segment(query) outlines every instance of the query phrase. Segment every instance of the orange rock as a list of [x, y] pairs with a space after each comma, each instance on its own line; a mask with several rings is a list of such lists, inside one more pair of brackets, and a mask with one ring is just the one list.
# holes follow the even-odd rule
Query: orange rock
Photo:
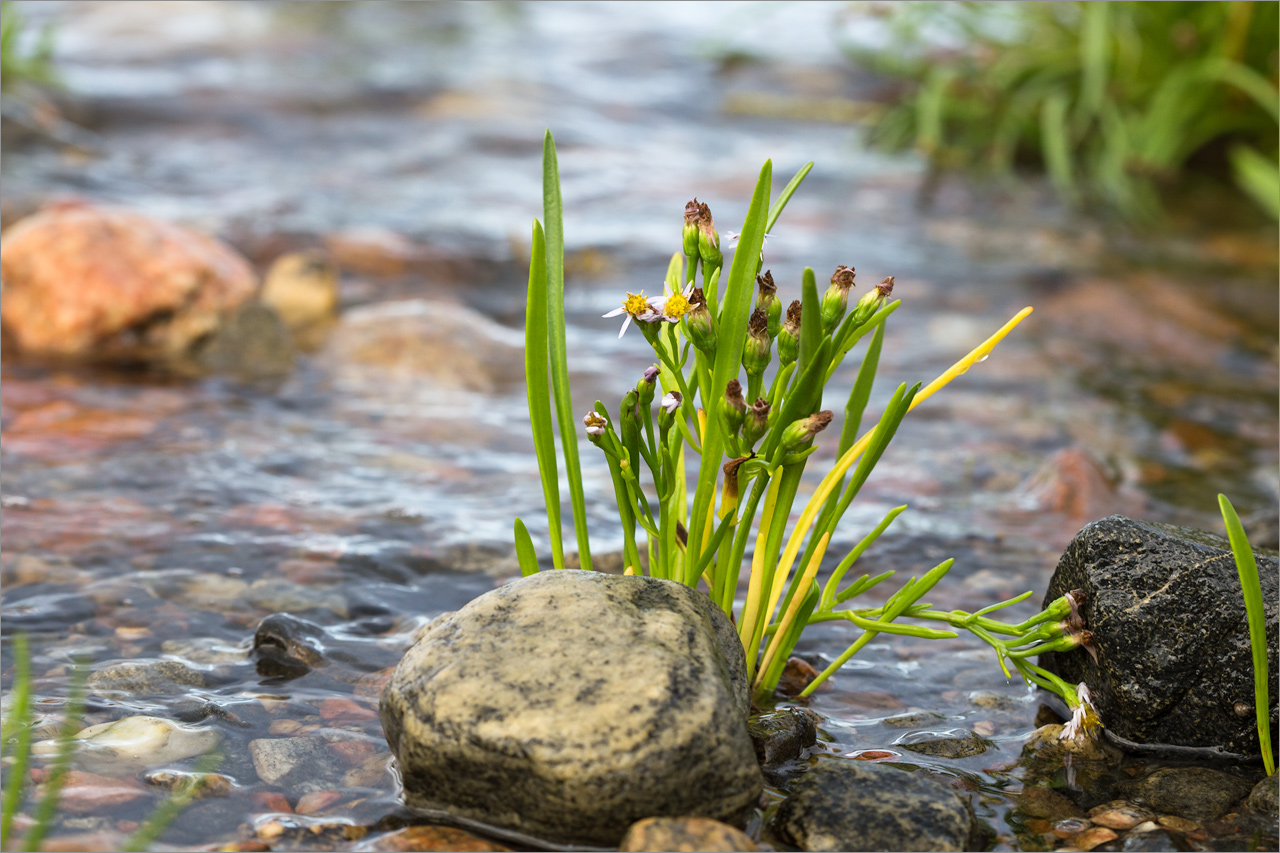
[[155, 358], [176, 355], [216, 328], [221, 313], [251, 298], [257, 285], [254, 273], [245, 258], [215, 239], [189, 228], [152, 219], [123, 209], [71, 206], [47, 210], [22, 220], [6, 232], [0, 259], [0, 276], [5, 287], [0, 319], [8, 339], [25, 351], [58, 356], [96, 356], [126, 359]]
[[632, 824], [618, 847], [619, 851], [715, 851], [754, 851], [758, 849], [752, 839], [740, 830], [715, 820], [706, 818], [693, 817], [689, 818], [647, 818]]
[[1117, 833], [1110, 829], [1102, 827], [1093, 827], [1078, 834], [1071, 838], [1071, 844], [1077, 849], [1083, 851], [1089, 851], [1102, 844], [1117, 838]]
[[806, 688], [820, 673], [810, 664], [798, 657], [792, 657], [788, 660], [780, 677], [777, 689], [784, 696], [796, 696]]
[[281, 793], [274, 791], [255, 791], [250, 798], [256, 808], [264, 812], [291, 814], [293, 810], [287, 798]]
[[305, 794], [298, 801], [294, 811], [299, 814], [313, 814], [321, 811], [335, 804], [342, 799], [344, 793], [334, 790], [323, 790]]
[[330, 724], [353, 723], [364, 722], [377, 719], [377, 712], [351, 699], [343, 697], [331, 697], [324, 700], [320, 706], [320, 717]]
[[340, 757], [344, 763], [353, 766], [360, 764], [375, 752], [376, 747], [373, 743], [366, 741], [337, 741], [329, 744], [329, 749]]
[[148, 790], [132, 779], [103, 776], [73, 769], [66, 774], [58, 802], [59, 810], [79, 814], [110, 810], [150, 796]]
[[412, 853], [424, 851], [457, 851], [461, 853], [503, 853], [512, 849], [458, 828], [430, 825], [409, 827], [378, 837], [360, 848], [369, 851], [391, 851], [395, 853]]
[[1056, 452], [1018, 488], [1018, 499], [1024, 506], [1045, 512], [1060, 513], [1073, 519], [1096, 518], [1115, 513], [1140, 516], [1145, 503], [1140, 496], [1120, 488], [1089, 452], [1077, 447], [1069, 447]]

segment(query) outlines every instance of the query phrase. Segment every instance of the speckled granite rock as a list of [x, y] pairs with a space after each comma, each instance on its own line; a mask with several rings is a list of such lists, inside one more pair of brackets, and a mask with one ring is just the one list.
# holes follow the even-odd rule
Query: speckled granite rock
[[957, 851], [980, 848], [982, 837], [969, 804], [956, 792], [922, 772], [912, 772], [890, 766], [846, 760], [824, 760], [803, 776], [778, 812], [775, 825], [798, 846], [807, 851]]
[[544, 572], [506, 585], [433, 622], [404, 657], [383, 694], [380, 712], [387, 739], [398, 760], [409, 806], [444, 811], [556, 842], [616, 845], [632, 823], [646, 817], [701, 816], [732, 822], [743, 816], [762, 791], [762, 780], [746, 725], [749, 703], [744, 654], [730, 621], [702, 593], [670, 581], [566, 570]]
[[[1112, 516], [1084, 527], [1063, 554], [1046, 594], [1045, 604], [1074, 589], [1083, 589], [1090, 597], [1080, 610], [1095, 639], [1097, 662], [1083, 648], [1040, 656], [1041, 665], [1072, 683], [1086, 682], [1103, 721], [1113, 733], [1134, 742], [1222, 748], [1231, 753], [1254, 755], [1259, 749], [1254, 710], [1253, 668], [1243, 600], [1237, 571], [1227, 541], [1201, 532]], [[1257, 553], [1266, 616], [1270, 672], [1277, 672], [1278, 618], [1278, 562], [1274, 556]], [[1273, 691], [1271, 709], [1273, 731], [1280, 727], [1280, 691]]]

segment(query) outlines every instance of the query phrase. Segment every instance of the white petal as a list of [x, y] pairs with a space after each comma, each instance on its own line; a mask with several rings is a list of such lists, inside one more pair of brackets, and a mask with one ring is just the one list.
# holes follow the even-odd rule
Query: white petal
[[604, 318], [610, 318], [618, 316], [625, 312], [625, 307], [619, 307], [601, 316]]
[[632, 316], [628, 314], [625, 319], [618, 336], [620, 339], [625, 333], [632, 321]]

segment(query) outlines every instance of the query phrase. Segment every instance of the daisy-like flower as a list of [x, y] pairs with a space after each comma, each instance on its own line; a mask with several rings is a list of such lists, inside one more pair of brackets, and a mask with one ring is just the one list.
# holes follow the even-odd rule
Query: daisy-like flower
[[662, 319], [672, 323], [677, 322], [694, 307], [694, 303], [689, 299], [693, 295], [694, 286], [690, 283], [683, 291], [672, 293], [668, 288], [664, 297], [653, 297], [648, 300], [652, 310]]
[[633, 319], [642, 322], [652, 322], [659, 318], [660, 314], [654, 310], [652, 304], [654, 298], [645, 299], [643, 290], [638, 294], [628, 292], [621, 306], [603, 315], [604, 319], [626, 314], [626, 318], [619, 333], [619, 339], [623, 336]]
[[662, 410], [669, 414], [673, 414], [682, 405], [682, 394], [676, 390], [668, 393], [660, 400], [660, 406]]
[[1080, 702], [1073, 711], [1072, 717], [1064, 726], [1060, 736], [1062, 740], [1072, 741], [1091, 734], [1100, 723], [1100, 718], [1092, 705], [1090, 692], [1084, 683], [1080, 683], [1077, 687], [1077, 696]]
[[604, 416], [593, 410], [583, 417], [583, 421], [586, 431], [590, 435], [601, 435], [606, 432], [608, 425], [608, 421]]

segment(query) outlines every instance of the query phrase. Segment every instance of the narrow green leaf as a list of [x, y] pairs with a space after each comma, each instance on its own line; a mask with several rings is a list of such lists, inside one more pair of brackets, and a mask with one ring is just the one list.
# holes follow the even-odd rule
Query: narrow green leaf
[[1268, 776], [1276, 772], [1270, 733], [1269, 679], [1267, 654], [1266, 619], [1256, 560], [1237, 513], [1227, 497], [1219, 493], [1218, 500], [1240, 579], [1247, 617], [1255, 679], [1255, 706], [1259, 738], [1263, 760]]
[[792, 196], [814, 165], [812, 161], [801, 168], [787, 184], [769, 210], [765, 231], [770, 232]]
[[556, 569], [564, 568], [564, 560], [557, 457], [554, 440], [554, 428], [548, 391], [551, 386], [548, 365], [549, 360], [547, 291], [546, 286], [545, 236], [540, 223], [534, 219], [526, 312], [525, 347], [526, 386], [531, 429], [548, 519], [553, 563]]
[[817, 291], [815, 274], [812, 268], [806, 267], [802, 275], [802, 288], [801, 331], [798, 364], [797, 369], [802, 375], [812, 361], [822, 338], [821, 304]]
[[34, 823], [24, 841], [26, 850], [39, 850], [44, 838], [47, 834], [56, 812], [60, 795], [77, 741], [72, 732], [75, 722], [79, 720], [83, 712], [85, 689], [88, 676], [88, 664], [83, 661], [77, 661], [72, 670], [65, 715], [65, 724], [57, 739], [57, 750], [45, 786], [45, 792], [33, 816]]
[[[29, 756], [32, 720], [30, 661], [26, 635], [18, 634], [14, 640], [14, 652], [15, 672], [13, 686], [13, 704], [3, 726], [3, 746], [6, 757], [11, 757], [14, 761], [9, 768], [9, 773], [0, 811], [0, 849], [6, 849], [25, 783]], [[10, 737], [16, 737], [13, 749], [8, 748]]]
[[874, 529], [863, 538], [858, 544], [841, 562], [832, 574], [824, 588], [819, 610], [830, 610], [836, 602], [836, 591], [844, 576], [866, 549], [877, 540], [898, 516], [907, 509], [907, 505], [902, 505], [891, 510]]
[[583, 570], [592, 569], [581, 470], [578, 448], [577, 420], [573, 412], [567, 360], [564, 315], [564, 251], [562, 201], [557, 158], [553, 136], [548, 129], [544, 138], [543, 161], [543, 192], [546, 250], [547, 323], [552, 387], [570, 494], [580, 564]]
[[514, 524], [514, 538], [517, 557], [522, 576], [527, 577], [539, 572], [539, 568], [536, 553], [530, 536], [524, 524], [520, 518], [516, 518]]
[[1076, 188], [1073, 174], [1069, 138], [1066, 122], [1067, 98], [1060, 92], [1056, 92], [1045, 100], [1041, 108], [1041, 137], [1042, 153], [1051, 179], [1056, 189], [1066, 197], [1074, 198]]

